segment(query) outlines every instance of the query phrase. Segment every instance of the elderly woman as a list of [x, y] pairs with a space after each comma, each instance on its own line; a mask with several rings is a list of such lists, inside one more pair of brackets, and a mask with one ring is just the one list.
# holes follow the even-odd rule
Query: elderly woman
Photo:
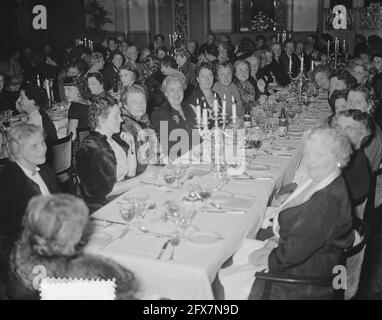
[[239, 91], [234, 83], [232, 82], [233, 78], [233, 66], [229, 63], [219, 63], [216, 65], [217, 79], [212, 89], [212, 90], [218, 94], [221, 99], [226, 99], [226, 108], [228, 119], [232, 116], [232, 101], [236, 102], [237, 109], [236, 113], [238, 118], [242, 119], [244, 116], [244, 110]]
[[[184, 91], [186, 87], [184, 75], [183, 77], [179, 74], [176, 74], [167, 76], [163, 82], [163, 91], [167, 99], [161, 106], [155, 109], [151, 117], [152, 122], [156, 131], [160, 138], [160, 142], [166, 156], [167, 155], [172, 159], [186, 152], [192, 148], [192, 131], [196, 124], [196, 115], [192, 108], [189, 104], [183, 103]], [[180, 138], [180, 143], [177, 142], [177, 138]]]
[[39, 288], [35, 286], [36, 275], [33, 269], [37, 266], [44, 267], [45, 277], [56, 278], [91, 279], [116, 279], [116, 299], [135, 299], [138, 287], [137, 283], [132, 273], [116, 263], [100, 256], [95, 256], [83, 252], [82, 247], [86, 240], [85, 228], [88, 222], [88, 209], [83, 201], [71, 195], [60, 194], [53, 196], [42, 196], [34, 197], [29, 203], [24, 221], [24, 228], [20, 238], [13, 249], [10, 259], [10, 266], [11, 272], [8, 293], [13, 299], [40, 299]]
[[282, 53], [282, 49], [281, 44], [277, 43], [276, 43], [271, 46], [271, 50], [273, 51], [273, 59], [269, 66], [270, 70], [275, 77], [278, 84], [283, 87], [287, 86], [290, 82], [290, 78], [287, 73], [286, 73], [281, 60], [280, 57]]
[[84, 128], [88, 127], [89, 102], [88, 101], [90, 97], [89, 90], [85, 79], [81, 77], [69, 77], [64, 80], [64, 85], [65, 93], [67, 100], [70, 104], [68, 116], [69, 122], [68, 130], [68, 134], [72, 133], [72, 141], [76, 140], [77, 134], [77, 129]]
[[137, 80], [141, 80], [143, 75], [143, 70], [142, 66], [138, 61], [139, 51], [136, 45], [132, 44], [128, 45], [126, 53], [126, 63], [131, 65], [136, 71], [136, 78]]
[[260, 68], [257, 73], [258, 78], [263, 80], [268, 84], [273, 83], [271, 84], [276, 83], [276, 78], [273, 74], [270, 66], [273, 60], [273, 51], [270, 49], [265, 49], [264, 51], [263, 49], [264, 59], [263, 64]]
[[134, 140], [132, 136], [126, 133], [119, 134], [122, 121], [120, 107], [116, 104], [114, 99], [105, 97], [100, 97], [92, 103], [89, 115], [89, 124], [92, 130], [91, 134], [82, 143], [76, 155], [76, 170], [80, 180], [82, 194], [92, 212], [108, 202], [108, 197], [114, 196], [123, 193], [128, 185], [128, 178], [136, 176], [136, 158]]
[[253, 106], [260, 96], [259, 89], [253, 85], [253, 83], [249, 80], [250, 74], [250, 65], [248, 61], [238, 60], [234, 65], [234, 72], [235, 76], [233, 82], [238, 88], [243, 105], [246, 114], [250, 114]]
[[93, 52], [91, 55], [90, 60], [91, 64], [90, 68], [87, 72], [85, 76], [89, 75], [89, 74], [98, 72], [102, 72], [105, 65], [105, 62], [103, 54], [99, 52]]
[[[297, 188], [292, 194], [281, 206], [273, 228], [276, 236], [266, 242], [265, 247], [252, 253], [249, 257], [250, 262], [258, 267], [267, 265], [270, 273], [282, 275], [299, 276], [327, 277], [332, 276], [333, 267], [339, 264], [339, 260], [343, 250], [351, 246], [353, 242], [351, 205], [345, 181], [341, 174], [341, 167], [345, 167], [351, 156], [351, 147], [347, 138], [338, 130], [325, 126], [321, 126], [308, 131], [305, 143], [302, 162], [309, 178]], [[327, 292], [327, 288], [321, 289], [301, 286], [273, 284], [270, 299], [283, 299], [322, 298], [333, 292]], [[255, 287], [256, 296], [261, 296], [263, 283], [256, 280]]]
[[53, 193], [58, 193], [60, 190], [55, 175], [49, 167], [45, 165], [47, 148], [45, 143], [45, 139], [42, 127], [26, 123], [22, 123], [11, 128], [8, 132], [8, 149], [10, 161], [2, 172], [0, 179], [0, 205], [1, 209], [0, 220], [0, 232], [5, 252], [9, 249], [18, 236], [21, 228], [21, 221], [28, 203], [32, 197], [41, 194], [47, 195]]
[[120, 78], [119, 73], [120, 69], [124, 63], [124, 57], [123, 55], [120, 51], [116, 50], [110, 56], [111, 63], [108, 63], [105, 67], [103, 71], [103, 73], [105, 81], [105, 90], [108, 91], [114, 87], [117, 83], [118, 87], [120, 83]]
[[264, 95], [270, 95], [267, 91], [267, 84], [263, 79], [259, 78], [258, 73], [259, 69], [261, 65], [261, 54], [260, 56], [258, 52], [256, 55], [252, 55], [245, 60], [250, 64], [250, 75], [249, 80], [255, 88], [259, 96]]
[[146, 137], [154, 137], [156, 142], [156, 134], [154, 129], [147, 114], [147, 101], [145, 89], [139, 85], [134, 85], [124, 91], [121, 98], [122, 106], [122, 116], [123, 122], [121, 131], [130, 133], [134, 138], [136, 148], [137, 160], [137, 174], [144, 172], [151, 157], [149, 148], [152, 141], [146, 142]]
[[312, 77], [317, 85], [318, 85], [320, 89], [327, 91], [330, 89], [330, 70], [326, 67], [328, 66], [320, 65], [316, 67], [313, 72]]
[[357, 84], [361, 85], [362, 84], [366, 84], [369, 78], [369, 73], [367, 65], [366, 65], [359, 59], [355, 59], [350, 63], [349, 67], [349, 71], [353, 77], [357, 80]]
[[371, 135], [372, 135], [373, 125], [370, 115], [359, 110], [346, 110], [336, 115], [332, 120], [331, 125], [339, 127], [349, 139], [354, 151], [352, 155], [349, 163], [343, 170], [343, 174], [348, 188], [351, 201], [354, 207], [355, 207], [361, 204], [365, 201], [370, 189], [371, 174], [369, 162], [365, 154], [363, 149]]
[[147, 112], [150, 117], [154, 110], [165, 102], [165, 98], [161, 88], [164, 77], [161, 71], [161, 64], [159, 58], [152, 56], [148, 56], [145, 60], [145, 66], [148, 71], [148, 76], [144, 83], [147, 89], [148, 93], [148, 108]]
[[214, 125], [213, 116], [213, 107], [215, 98], [217, 99], [219, 107], [223, 106], [222, 105], [220, 97], [215, 95], [212, 89], [214, 82], [214, 69], [212, 65], [208, 62], [204, 62], [197, 65], [196, 73], [198, 85], [188, 96], [184, 101], [185, 105], [189, 105], [193, 107], [195, 114], [196, 112], [195, 106], [199, 103], [202, 108], [204, 107], [207, 108], [209, 121], [208, 122], [209, 129]]
[[331, 105], [330, 104], [331, 109], [333, 112], [333, 114], [338, 113], [342, 111], [347, 110], [346, 102], [348, 91], [346, 90], [336, 90], [332, 93], [332, 97], [330, 101]]
[[35, 85], [27, 84], [23, 84], [21, 87], [19, 99], [17, 101], [16, 105], [16, 109], [22, 114], [26, 114], [28, 118], [27, 123], [36, 125], [43, 128], [44, 133], [46, 138], [46, 142], [49, 143], [56, 141], [58, 138], [56, 129], [52, 121], [47, 114], [43, 111], [46, 107], [48, 103], [48, 99], [47, 94], [45, 90]]

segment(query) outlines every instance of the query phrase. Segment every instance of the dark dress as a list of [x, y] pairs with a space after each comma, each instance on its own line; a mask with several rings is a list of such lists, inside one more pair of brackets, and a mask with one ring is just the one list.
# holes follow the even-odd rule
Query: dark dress
[[[199, 101], [201, 108], [203, 109], [205, 103], [208, 113], [208, 126], [210, 130], [214, 125], [213, 110], [213, 105], [209, 105], [209, 104], [203, 92], [200, 88], [201, 87], [197, 86], [186, 96], [183, 102], [184, 105], [190, 107], [191, 104], [195, 106], [197, 105], [197, 101]], [[217, 93], [216, 97], [219, 107], [219, 113], [221, 112], [222, 104], [222, 102], [220, 97]], [[195, 123], [196, 125], [196, 116], [194, 112], [193, 111]]]
[[[306, 202], [300, 205], [288, 208], [279, 213], [280, 237], [278, 247], [272, 250], [269, 257], [269, 273], [294, 276], [328, 277], [332, 275], [333, 267], [338, 265], [342, 251], [351, 246], [354, 240], [354, 235], [352, 225], [351, 204], [343, 177], [339, 176], [326, 187], [318, 191]], [[281, 284], [273, 284], [270, 299], [303, 299], [307, 297], [312, 299], [329, 297], [332, 292], [331, 288], [322, 288]], [[257, 280], [255, 284], [255, 290], [260, 298], [263, 290], [264, 281]]]
[[[81, 193], [89, 208], [91, 213], [97, 210], [108, 203], [107, 195], [112, 191], [114, 186], [117, 181], [116, 173], [117, 167], [117, 162], [115, 154], [107, 140], [107, 137], [97, 132], [91, 132], [91, 134], [82, 142], [76, 155], [75, 168], [80, 181]], [[113, 138], [124, 150], [127, 156], [128, 155], [129, 145], [120, 138], [119, 135], [114, 135]]]
[[105, 67], [103, 71], [104, 81], [104, 87], [106, 92], [107, 92], [113, 88], [113, 83], [114, 85], [115, 81], [119, 84], [118, 85], [120, 84], [120, 79], [119, 72], [116, 68], [112, 63], [108, 63]]
[[[300, 70], [300, 63], [299, 59], [295, 53], [293, 53], [292, 56], [292, 70], [291, 68], [292, 77], [294, 78], [299, 74]], [[284, 52], [280, 57], [279, 59], [283, 67], [286, 74], [288, 75], [289, 69], [289, 59], [288, 55]]]
[[[197, 130], [195, 130], [196, 120], [196, 116], [193, 110], [188, 104], [182, 103], [181, 107], [185, 116], [185, 120], [178, 111], [171, 107], [168, 101], [167, 101], [154, 111], [151, 118], [151, 121], [159, 137], [163, 150], [163, 152], [171, 158], [175, 158], [187, 152], [192, 148], [193, 140], [192, 136], [194, 128], [194, 136]], [[182, 133], [186, 132], [188, 140], [184, 140], [182, 135], [181, 137], [177, 136], [175, 141], [170, 135], [176, 129], [184, 130]], [[177, 144], [177, 148], [172, 149]], [[168, 127], [166, 129], [166, 123]], [[183, 143], [179, 143], [180, 140]], [[197, 136], [198, 140], [199, 136]]]
[[72, 102], [69, 108], [68, 119], [71, 120], [78, 120], [78, 128], [85, 128], [89, 126], [89, 121], [88, 123], [89, 115], [89, 106], [85, 104], [83, 104], [76, 102]]
[[192, 91], [194, 87], [198, 86], [197, 85], [196, 76], [196, 65], [193, 63], [189, 61], [187, 61], [181, 68], [181, 72], [183, 73], [186, 78], [187, 82], [187, 87], [185, 95], [187, 96], [187, 93]]
[[343, 175], [347, 185], [349, 193], [350, 198], [353, 206], [357, 206], [361, 204], [365, 201], [370, 189], [371, 178], [371, 174], [370, 165], [368, 160], [362, 148], [353, 152], [349, 163], [347, 167], [343, 169]]
[[45, 137], [48, 144], [53, 142], [57, 140], [58, 139], [57, 132], [56, 128], [53, 123], [49, 116], [42, 110], [40, 108], [39, 112], [41, 116], [42, 120], [42, 124], [44, 131]]
[[[0, 176], [0, 206], [1, 210], [0, 217], [0, 223], [1, 241], [6, 254], [9, 253], [9, 250], [19, 236], [21, 229], [22, 220], [27, 206], [31, 198], [41, 194], [39, 186], [25, 175], [22, 169], [15, 162], [10, 162], [2, 172]], [[45, 183], [48, 189], [52, 193], [59, 193], [60, 189], [57, 182], [56, 177], [52, 170], [46, 165], [41, 165], [39, 174]]]
[[146, 79], [144, 83], [147, 88], [148, 92], [148, 95], [147, 112], [150, 117], [151, 115], [155, 109], [164, 103], [166, 99], [163, 93], [161, 88], [164, 77], [164, 76], [159, 69], [158, 71], [154, 72]]
[[285, 71], [282, 63], [280, 62], [281, 60], [279, 62], [275, 59], [274, 58], [269, 66], [269, 69], [273, 74], [276, 78], [276, 80], [280, 86], [284, 87], [288, 85], [290, 83], [290, 79], [288, 75]]
[[375, 95], [376, 99], [378, 99], [378, 101], [381, 101], [382, 95], [382, 72], [381, 72], [374, 76], [372, 83], [372, 85]]

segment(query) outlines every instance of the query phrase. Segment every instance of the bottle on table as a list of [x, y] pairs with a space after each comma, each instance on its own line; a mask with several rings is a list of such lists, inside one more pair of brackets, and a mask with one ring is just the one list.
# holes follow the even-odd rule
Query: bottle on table
[[279, 136], [285, 137], [286, 136], [287, 136], [289, 122], [287, 117], [286, 115], [286, 111], [284, 107], [283, 107], [280, 112], [279, 119], [279, 129], [278, 127], [279, 132]]

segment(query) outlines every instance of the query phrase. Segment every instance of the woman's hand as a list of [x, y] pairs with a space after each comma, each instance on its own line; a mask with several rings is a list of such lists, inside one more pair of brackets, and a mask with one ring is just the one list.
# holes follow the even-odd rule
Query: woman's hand
[[271, 252], [272, 251], [265, 247], [262, 248], [253, 252], [249, 255], [248, 259], [251, 264], [256, 267], [261, 267], [268, 268], [268, 259]]

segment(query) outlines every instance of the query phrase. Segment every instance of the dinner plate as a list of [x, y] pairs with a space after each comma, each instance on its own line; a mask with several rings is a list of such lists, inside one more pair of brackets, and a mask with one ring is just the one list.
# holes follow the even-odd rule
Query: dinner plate
[[222, 238], [218, 233], [211, 231], [207, 231], [199, 230], [189, 234], [187, 237], [188, 240], [194, 243], [201, 244], [205, 244], [203, 245], [215, 243], [223, 239]]

